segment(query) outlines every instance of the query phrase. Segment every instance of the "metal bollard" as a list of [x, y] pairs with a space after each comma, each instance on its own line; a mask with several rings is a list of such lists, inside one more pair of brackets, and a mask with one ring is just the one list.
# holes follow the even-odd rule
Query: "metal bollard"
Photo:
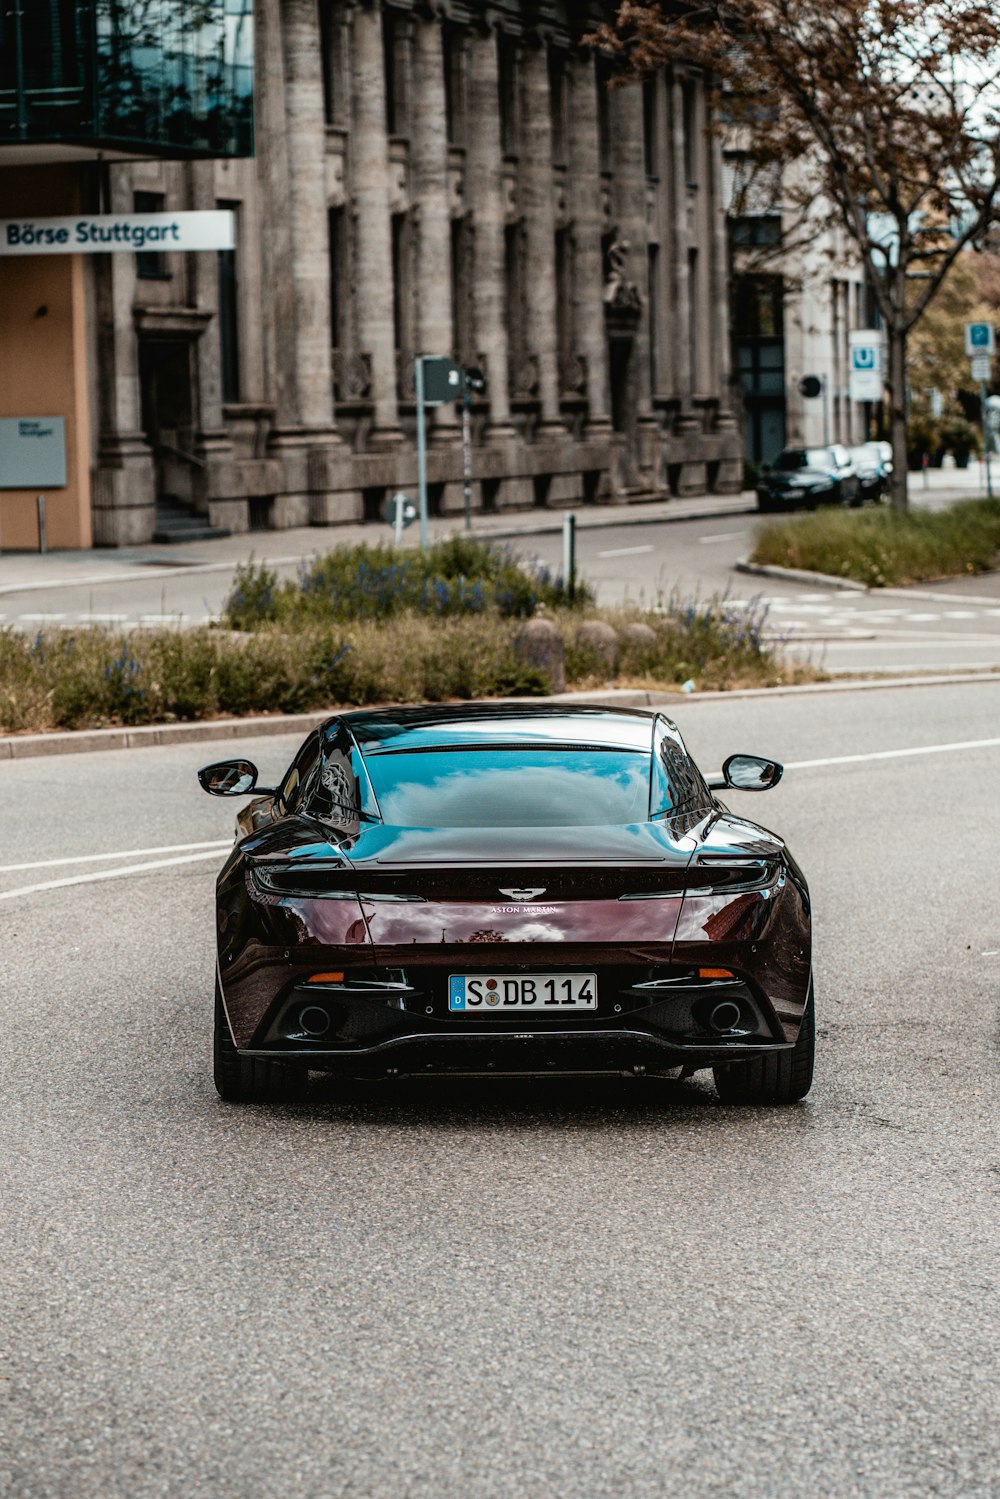
[[576, 518], [574, 514], [568, 513], [563, 516], [563, 579], [568, 601], [573, 602], [575, 598], [576, 584]]
[[39, 553], [44, 555], [47, 551], [46, 522], [46, 500], [44, 494], [39, 494], [36, 501], [37, 510], [39, 545]]

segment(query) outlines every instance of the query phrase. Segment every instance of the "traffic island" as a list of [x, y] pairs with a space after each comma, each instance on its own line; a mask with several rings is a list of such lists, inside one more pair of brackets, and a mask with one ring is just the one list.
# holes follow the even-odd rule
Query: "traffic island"
[[989, 572], [1000, 566], [1000, 498], [963, 501], [943, 511], [913, 510], [901, 513], [886, 509], [824, 510], [762, 526], [748, 561], [754, 567], [786, 569], [790, 577], [824, 575], [828, 581], [852, 580], [855, 584], [875, 588], [913, 584]]

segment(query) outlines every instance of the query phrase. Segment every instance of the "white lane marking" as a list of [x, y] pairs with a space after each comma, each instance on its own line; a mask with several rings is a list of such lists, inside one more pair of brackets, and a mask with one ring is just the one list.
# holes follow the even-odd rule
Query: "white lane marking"
[[0, 892], [0, 901], [29, 895], [40, 892], [112, 879], [190, 863], [210, 858], [218, 859], [219, 849], [191, 854], [103, 871], [99, 871], [30, 885]]
[[784, 769], [796, 769], [820, 767], [851, 763], [858, 763], [922, 755], [952, 752], [981, 748], [1000, 746], [1000, 738], [992, 738], [978, 740], [866, 753], [809, 760], [800, 762], [789, 762]]
[[923, 631], [908, 633], [905, 638], [900, 638], [901, 632], [882, 630], [873, 630], [870, 636], [885, 646], [892, 644], [894, 650], [922, 649], [932, 645], [948, 651], [959, 647], [966, 649], [987, 649], [996, 650], [1000, 644], [998, 637], [956, 635], [933, 633]]
[[708, 536], [697, 537], [699, 544], [711, 544], [728, 541], [736, 539], [740, 539], [749, 534], [746, 530], [742, 530], [738, 532], [726, 533]]
[[916, 622], [935, 621], [941, 617], [938, 613], [928, 612], [929, 613], [913, 612], [904, 614], [903, 618]]
[[24, 613], [19, 616], [20, 620], [27, 623], [56, 623], [62, 621], [67, 617], [65, 613]]
[[230, 846], [233, 840], [215, 840], [189, 843], [65, 857], [0, 866], [0, 874], [17, 872], [48, 867], [74, 865], [89, 862], [97, 862], [186, 852], [194, 850], [214, 850]]
[[776, 601], [772, 608], [775, 612], [789, 612], [806, 614], [825, 615], [837, 612], [844, 612], [843, 607], [830, 604], [806, 604], [792, 600], [786, 601]]
[[995, 950], [988, 950], [981, 953], [981, 956], [985, 957], [1000, 956], [1000, 948]]
[[642, 554], [652, 552], [655, 547], [651, 544], [606, 550], [598, 553], [599, 558], [606, 558]]

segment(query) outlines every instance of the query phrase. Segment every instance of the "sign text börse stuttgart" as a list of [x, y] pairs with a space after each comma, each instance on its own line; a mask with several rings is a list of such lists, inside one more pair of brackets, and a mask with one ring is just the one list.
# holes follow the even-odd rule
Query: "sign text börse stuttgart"
[[235, 215], [230, 209], [170, 213], [118, 214], [28, 218], [0, 220], [0, 256], [78, 253], [138, 252], [152, 249], [170, 251], [226, 250], [235, 248]]

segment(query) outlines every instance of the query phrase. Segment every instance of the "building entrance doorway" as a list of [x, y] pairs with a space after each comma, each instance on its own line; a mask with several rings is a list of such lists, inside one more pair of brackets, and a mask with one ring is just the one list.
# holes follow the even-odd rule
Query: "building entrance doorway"
[[613, 429], [624, 437], [621, 452], [620, 486], [627, 490], [638, 487], [638, 405], [634, 363], [635, 338], [630, 331], [622, 334], [612, 334], [609, 339], [609, 363], [611, 414]]
[[194, 408], [193, 385], [194, 346], [191, 338], [146, 337], [139, 339], [139, 365], [142, 425], [154, 458], [157, 498], [190, 503], [194, 497], [193, 477], [199, 465], [192, 452], [194, 436]]

